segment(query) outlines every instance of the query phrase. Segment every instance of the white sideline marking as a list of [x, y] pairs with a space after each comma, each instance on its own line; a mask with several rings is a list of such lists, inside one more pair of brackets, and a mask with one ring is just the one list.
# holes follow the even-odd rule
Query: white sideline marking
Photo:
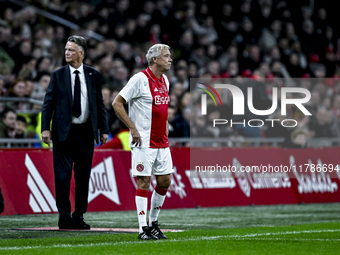
[[[293, 231], [270, 233], [259, 233], [244, 235], [219, 236], [214, 236], [184, 239], [180, 239], [160, 240], [155, 242], [171, 242], [194, 241], [209, 240], [226, 239], [234, 239], [265, 240], [263, 241], [270, 240], [287, 240], [284, 238], [250, 238], [253, 237], [265, 236], [280, 235], [304, 234], [318, 233], [340, 232], [340, 229], [323, 229], [319, 230], [311, 230]], [[0, 250], [26, 250], [44, 248], [60, 248], [83, 247], [108, 246], [113, 246], [131, 244], [136, 244], [147, 243], [144, 241], [126, 241], [128, 242], [106, 243], [101, 243], [79, 244], [74, 245], [68, 244], [64, 244], [45, 246], [28, 246], [18, 247], [14, 246], [4, 247], [0, 247]], [[317, 239], [319, 238], [314, 239], [296, 238], [292, 240], [301, 241], [339, 241], [340, 239]]]
[[306, 234], [312, 233], [316, 233], [333, 232], [340, 232], [340, 229], [328, 229], [324, 230], [311, 230], [293, 231], [282, 232], [270, 233], [260, 233], [244, 235], [240, 235], [228, 236], [229, 237], [239, 238], [250, 237], [262, 236], [279, 235], [286, 235], [295, 234], [299, 234], [308, 233]]
[[[323, 241], [336, 241], [336, 242], [340, 241], [340, 239], [327, 239], [313, 238], [309, 239], [297, 238], [293, 238], [295, 239], [290, 239], [288, 240], [291, 241]], [[287, 241], [288, 239], [284, 238], [243, 238], [243, 240], [248, 240], [265, 241]]]

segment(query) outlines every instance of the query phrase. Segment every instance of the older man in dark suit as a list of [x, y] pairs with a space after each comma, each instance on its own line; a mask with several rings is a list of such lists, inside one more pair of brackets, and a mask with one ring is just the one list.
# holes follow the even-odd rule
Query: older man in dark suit
[[[88, 203], [88, 193], [89, 183], [94, 147], [94, 140], [99, 143], [98, 130], [100, 131], [100, 140], [103, 144], [107, 142], [109, 130], [101, 91], [103, 80], [101, 74], [95, 69], [89, 66], [83, 65], [83, 61], [86, 49], [86, 40], [80, 36], [70, 36], [65, 47], [65, 59], [68, 64], [52, 73], [50, 82], [46, 93], [42, 110], [42, 140], [49, 145], [52, 138], [53, 142], [53, 161], [55, 177], [56, 202], [59, 213], [59, 219], [58, 224], [60, 229], [90, 229], [89, 225], [85, 223], [83, 216], [87, 209]], [[75, 192], [75, 211], [71, 214], [71, 207], [69, 197], [73, 162], [74, 164]], [[50, 131], [50, 123], [52, 119], [52, 135]]]

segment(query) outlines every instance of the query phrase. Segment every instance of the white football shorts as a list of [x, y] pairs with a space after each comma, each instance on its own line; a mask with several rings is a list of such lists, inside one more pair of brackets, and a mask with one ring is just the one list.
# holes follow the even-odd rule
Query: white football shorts
[[169, 147], [165, 148], [147, 148], [135, 147], [131, 149], [132, 163], [132, 177], [139, 176], [164, 175], [170, 174], [174, 172], [173, 169], [172, 159], [170, 149]]

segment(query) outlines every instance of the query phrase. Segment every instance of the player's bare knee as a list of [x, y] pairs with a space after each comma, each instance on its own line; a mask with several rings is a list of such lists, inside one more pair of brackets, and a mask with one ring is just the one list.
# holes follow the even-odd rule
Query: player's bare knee
[[167, 190], [170, 186], [171, 182], [171, 178], [170, 175], [166, 175], [168, 176], [163, 176], [162, 178], [158, 178], [157, 181], [157, 186], [163, 189]]
[[148, 190], [150, 185], [150, 177], [148, 176], [137, 176], [137, 188], [139, 189]]
[[164, 182], [163, 183], [161, 188], [163, 189], [167, 189], [166, 190], [170, 187], [171, 181], [172, 180], [167, 180]]

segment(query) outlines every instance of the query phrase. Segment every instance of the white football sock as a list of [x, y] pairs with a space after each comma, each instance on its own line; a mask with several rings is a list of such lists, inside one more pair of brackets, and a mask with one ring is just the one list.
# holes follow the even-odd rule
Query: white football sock
[[141, 190], [137, 189], [136, 192], [135, 200], [136, 204], [137, 213], [139, 225], [139, 233], [142, 233], [143, 231], [142, 227], [147, 226], [146, 218], [147, 210], [147, 191], [145, 190]]
[[155, 190], [153, 192], [151, 199], [151, 205], [149, 217], [149, 226], [152, 226], [152, 222], [155, 221], [157, 221], [158, 217], [159, 214], [164, 202], [166, 195], [167, 190], [162, 189], [156, 186]]

